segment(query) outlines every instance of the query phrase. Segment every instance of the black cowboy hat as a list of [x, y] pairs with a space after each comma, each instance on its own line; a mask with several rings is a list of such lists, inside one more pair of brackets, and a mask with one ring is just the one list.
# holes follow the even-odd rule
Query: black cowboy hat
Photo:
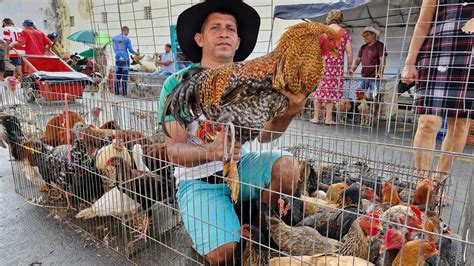
[[201, 61], [202, 55], [202, 48], [198, 46], [194, 39], [195, 34], [200, 32], [203, 23], [209, 14], [215, 11], [220, 11], [231, 14], [236, 18], [237, 24], [237, 29], [240, 40], [240, 45], [234, 56], [234, 61], [243, 61], [250, 55], [254, 48], [257, 40], [260, 23], [260, 17], [254, 9], [240, 0], [207, 0], [207, 1], [194, 5], [181, 13], [178, 18], [176, 29], [179, 45], [183, 52], [191, 61], [196, 63]]

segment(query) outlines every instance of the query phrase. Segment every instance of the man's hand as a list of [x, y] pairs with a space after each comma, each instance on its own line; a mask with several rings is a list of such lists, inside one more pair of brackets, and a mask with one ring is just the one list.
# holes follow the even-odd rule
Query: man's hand
[[414, 82], [417, 82], [418, 78], [418, 72], [415, 66], [414, 65], [410, 65], [406, 64], [402, 72], [401, 78], [402, 82], [406, 84], [410, 84]]
[[300, 113], [303, 109], [305, 105], [307, 97], [306, 93], [303, 92], [293, 93], [290, 91], [284, 89], [280, 89], [280, 93], [287, 97], [289, 102], [289, 107], [287, 111], [288, 116], [289, 115], [294, 116]]
[[[222, 131], [216, 135], [216, 140], [212, 143], [206, 144], [208, 158], [223, 161], [226, 159], [231, 159], [227, 156], [230, 156], [230, 154], [225, 154], [224, 152], [225, 138], [227, 137], [227, 152], [230, 153], [231, 151], [232, 139], [228, 136], [226, 136], [225, 131]], [[234, 144], [234, 150], [232, 156], [234, 161], [236, 161], [240, 160], [240, 153], [241, 145], [240, 141], [236, 140]]]

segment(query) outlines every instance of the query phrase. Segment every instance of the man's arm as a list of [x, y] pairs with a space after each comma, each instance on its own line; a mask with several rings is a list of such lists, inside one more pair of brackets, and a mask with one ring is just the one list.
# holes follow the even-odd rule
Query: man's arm
[[112, 39], [112, 47], [115, 54], [117, 54], [117, 43], [115, 37]]
[[384, 54], [380, 57], [379, 58], [380, 64], [377, 72], [376, 75], [377, 78], [382, 78], [383, 76], [385, 64], [386, 57], [385, 55], [385, 51]]
[[351, 70], [353, 71], [351, 72], [355, 72], [358, 67], [359, 66], [361, 62], [361, 58], [359, 57], [357, 57], [353, 65]]
[[54, 52], [51, 51], [52, 45], [52, 41], [43, 33], [42, 35], [44, 48], [45, 50], [45, 55], [55, 55]]
[[137, 51], [133, 50], [131, 43], [131, 40], [128, 38], [127, 37], [126, 47], [129, 52], [135, 55], [139, 54], [138, 53]]
[[[161, 55], [160, 57], [160, 61], [158, 61], [158, 64], [162, 65], [167, 66], [171, 65], [174, 61], [174, 59], [170, 60], [161, 60]], [[174, 57], [175, 56], [171, 57], [174, 58]]]
[[25, 37], [22, 33], [23, 32], [19, 32], [17, 36], [16, 44], [14, 45], [22, 46], [20, 45], [25, 45], [26, 42]]
[[[185, 167], [192, 167], [213, 161], [222, 161], [224, 158], [223, 150], [225, 134], [221, 133], [218, 134], [214, 142], [200, 146], [187, 143], [187, 133], [185, 129], [175, 121], [168, 122], [165, 122], [165, 125], [172, 138], [166, 138], [165, 143], [167, 147], [167, 152], [168, 160], [173, 163]], [[233, 159], [237, 161], [240, 159], [240, 143], [238, 142], [234, 144], [234, 150]], [[227, 140], [228, 149], [226, 150], [230, 151], [231, 142]]]

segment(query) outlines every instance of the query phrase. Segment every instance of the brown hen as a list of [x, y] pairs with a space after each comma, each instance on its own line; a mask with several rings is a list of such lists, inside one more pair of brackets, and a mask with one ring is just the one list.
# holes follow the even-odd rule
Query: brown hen
[[415, 205], [423, 205], [430, 204], [431, 198], [432, 197], [435, 190], [435, 188], [432, 180], [428, 178], [426, 178], [417, 183], [414, 195], [412, 204]]
[[[316, 88], [321, 77], [324, 64], [323, 56], [336, 51], [340, 39], [337, 32], [325, 25], [318, 23], [300, 23], [289, 28], [282, 36], [275, 50], [268, 54], [249, 61], [229, 64], [213, 69], [194, 68], [190, 70], [171, 94], [167, 97], [162, 115], [162, 125], [166, 126], [164, 119], [167, 114], [175, 117], [177, 122], [185, 127], [203, 115], [210, 120], [222, 123], [230, 123], [231, 130], [234, 125], [240, 128], [233, 133], [235, 140], [244, 143], [255, 138], [268, 122], [285, 113], [289, 105], [288, 100], [279, 90], [285, 90], [295, 93], [304, 93], [308, 95]], [[228, 184], [231, 188], [233, 202], [237, 201], [238, 195], [238, 180], [236, 163], [225, 160], [224, 172], [229, 173]], [[170, 136], [165, 126], [164, 133]]]
[[382, 202], [389, 203], [393, 206], [399, 205], [403, 205], [406, 204], [402, 202], [400, 198], [396, 187], [393, 186], [390, 182], [391, 181], [385, 181], [385, 182], [382, 189]]
[[329, 203], [336, 204], [341, 203], [342, 200], [340, 198], [342, 192], [348, 187], [347, 183], [343, 182], [339, 182], [341, 183], [337, 183], [330, 185], [328, 189], [326, 194], [326, 198]]
[[393, 262], [392, 266], [421, 266], [425, 265], [425, 261], [429, 258], [438, 254], [438, 251], [435, 244], [423, 239], [416, 240], [410, 241], [404, 245], [398, 254]]
[[366, 216], [361, 216], [353, 222], [352, 226], [342, 240], [342, 245], [340, 253], [342, 255], [353, 256], [365, 259], [369, 258], [369, 254], [371, 257], [376, 252], [378, 255], [378, 251], [373, 251], [371, 247], [378, 234], [383, 228], [379, 220], [379, 216], [375, 214], [369, 214]]
[[261, 213], [265, 222], [268, 224], [270, 235], [274, 241], [279, 247], [281, 251], [293, 256], [312, 255], [319, 253], [332, 252], [338, 252], [340, 244], [339, 241], [322, 236], [318, 231], [310, 227], [304, 226], [292, 227], [287, 225], [282, 221], [280, 219], [269, 214], [270, 212], [268, 206], [262, 204], [261, 209]]
[[65, 111], [64, 113], [57, 115], [48, 121], [45, 132], [41, 138], [41, 141], [45, 144], [52, 146], [56, 146], [66, 144], [68, 144], [67, 133], [66, 129], [72, 129], [74, 125], [78, 122], [83, 122], [84, 124], [84, 119], [78, 114], [72, 111]]

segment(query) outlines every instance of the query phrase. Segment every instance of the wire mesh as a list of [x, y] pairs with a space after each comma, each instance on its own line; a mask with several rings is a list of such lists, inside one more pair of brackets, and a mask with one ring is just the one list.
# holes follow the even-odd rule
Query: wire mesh
[[[427, 257], [429, 265], [468, 265], [465, 253], [474, 244], [467, 235], [470, 215], [470, 189], [474, 158], [470, 145], [462, 151], [441, 151], [440, 142], [437, 147], [420, 149], [440, 161], [448, 159], [455, 161], [448, 172], [426, 170], [422, 176], [416, 168], [413, 139], [420, 122], [414, 111], [413, 99], [419, 97], [418, 89], [399, 93], [400, 74], [420, 7], [416, 0], [404, 6], [390, 1], [383, 8], [388, 12], [378, 20], [385, 20], [382, 40], [387, 44], [389, 55], [384, 78], [344, 77], [342, 96], [331, 111], [337, 126], [316, 125], [307, 121], [314, 117], [313, 94], [308, 98], [307, 105], [282, 136], [272, 131], [269, 143], [250, 142], [242, 147], [243, 153], [237, 166], [238, 190], [232, 186], [236, 172], [225, 174], [220, 152], [194, 154], [199, 162], [189, 162], [180, 154], [190, 154], [186, 148], [165, 141], [157, 111], [160, 92], [165, 77], [139, 71], [129, 73], [125, 82], [132, 99], [114, 94], [114, 89], [124, 85], [116, 83], [126, 74], [109, 74], [96, 84], [98, 93], [64, 94], [66, 90], [83, 88], [85, 84], [78, 82], [24, 80], [13, 89], [1, 84], [2, 120], [21, 128], [22, 132], [9, 138], [16, 191], [30, 202], [51, 208], [53, 214], [76, 225], [138, 264], [156, 263], [166, 265], [205, 264], [206, 260], [223, 260], [232, 265], [355, 265], [388, 265], [406, 244], [417, 243], [407, 254], [403, 248], [399, 253], [402, 260]], [[192, 1], [173, 2], [119, 1], [95, 1], [91, 13], [93, 29], [115, 35], [126, 25], [130, 27], [132, 41], [149, 60], [168, 42], [168, 33], [178, 14], [191, 5]], [[253, 57], [267, 52], [272, 46], [274, 18], [263, 15], [262, 32]], [[232, 133], [232, 126], [203, 121], [195, 131], [214, 141], [216, 127]], [[259, 134], [260, 129], [235, 126], [234, 137]], [[381, 83], [375, 94], [361, 89], [363, 79]], [[273, 13], [272, 2], [253, 6], [262, 14]], [[425, 177], [445, 176], [444, 182], [433, 182]], [[362, 29], [349, 27], [354, 40]], [[220, 250], [208, 255], [224, 244], [230, 244], [230, 251]], [[109, 49], [109, 65], [115, 65], [113, 52]], [[325, 121], [322, 106], [318, 121]], [[468, 89], [473, 83], [467, 76], [465, 82]], [[322, 101], [335, 99], [317, 97]]]

